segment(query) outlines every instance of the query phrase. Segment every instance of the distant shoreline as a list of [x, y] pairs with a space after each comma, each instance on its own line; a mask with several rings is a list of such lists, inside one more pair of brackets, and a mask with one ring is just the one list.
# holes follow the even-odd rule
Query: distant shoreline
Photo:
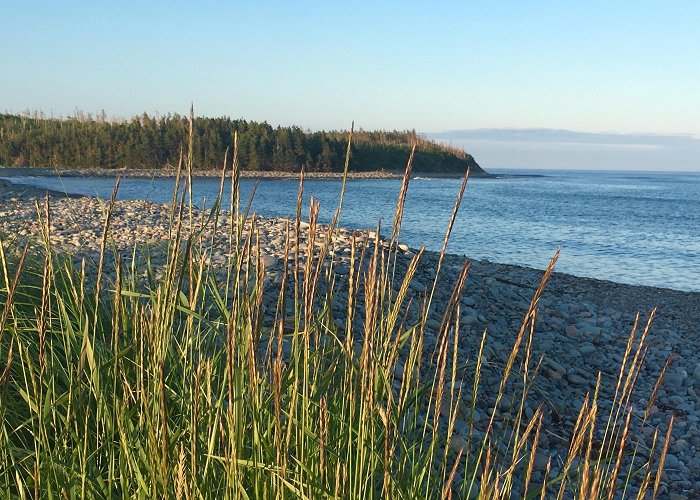
[[[174, 178], [177, 173], [176, 169], [169, 168], [157, 169], [64, 169], [37, 167], [0, 167], [0, 177], [33, 176], [90, 177], [99, 177], [152, 178]], [[348, 179], [402, 179], [405, 172], [382, 170], [360, 171], [348, 172]], [[299, 179], [299, 172], [267, 171], [241, 171], [241, 178], [256, 179]], [[305, 172], [304, 176], [308, 179], [342, 179], [343, 174], [339, 172]], [[450, 174], [431, 172], [414, 172], [412, 177], [447, 178], [461, 178], [462, 174]], [[222, 170], [193, 170], [193, 178], [220, 178]], [[499, 178], [508, 176], [476, 172], [471, 172], [471, 176], [481, 178]], [[231, 175], [229, 169], [226, 175]]]

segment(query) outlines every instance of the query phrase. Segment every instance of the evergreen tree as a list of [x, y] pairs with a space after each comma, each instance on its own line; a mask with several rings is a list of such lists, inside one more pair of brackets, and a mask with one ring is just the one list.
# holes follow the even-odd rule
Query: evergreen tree
[[[46, 118], [42, 113], [25, 113], [21, 115], [0, 114], [0, 165], [66, 168], [158, 168], [177, 165], [181, 149], [186, 152], [189, 130], [189, 118], [176, 114], [157, 117], [144, 113], [129, 120], [108, 120], [104, 109], [94, 116], [76, 110], [74, 116], [63, 119]], [[195, 168], [206, 169], [219, 168], [226, 149], [231, 145], [233, 134], [238, 132], [239, 148], [239, 163], [243, 169], [260, 170], [299, 171], [303, 164], [308, 171], [342, 172], [348, 133], [343, 131], [319, 132], [305, 132], [299, 127], [272, 127], [267, 123], [220, 118], [195, 118], [193, 124], [195, 133], [193, 153]], [[378, 169], [403, 170], [413, 141], [418, 147], [413, 169], [417, 172], [424, 171], [461, 173], [469, 166], [480, 172], [473, 158], [460, 150], [435, 143], [419, 136], [415, 131], [384, 131], [370, 132], [359, 130], [354, 136], [350, 170], [373, 170]]]

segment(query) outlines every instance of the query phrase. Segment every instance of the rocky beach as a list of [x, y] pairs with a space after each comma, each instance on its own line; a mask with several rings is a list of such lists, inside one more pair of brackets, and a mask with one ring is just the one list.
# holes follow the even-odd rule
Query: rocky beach
[[[159, 169], [102, 169], [98, 168], [92, 169], [64, 169], [33, 167], [4, 167], [0, 169], [0, 174], [6, 176], [46, 176], [69, 177], [113, 177], [118, 176], [128, 178], [164, 178], [175, 177], [177, 173], [176, 167], [167, 166]], [[273, 171], [242, 171], [241, 178], [268, 179], [281, 179], [298, 178], [298, 174], [293, 172]], [[404, 173], [400, 172], [380, 170], [376, 171], [358, 172], [349, 173], [349, 178], [360, 179], [401, 179]], [[321, 179], [342, 179], [342, 172], [316, 172], [305, 173], [306, 178]], [[195, 178], [220, 178], [221, 170], [211, 169], [201, 169], [192, 173]]]
[[[97, 168], [91, 169], [81, 169], [29, 167], [0, 167], [0, 176], [45, 176], [68, 177], [114, 177], [119, 176], [125, 178], [169, 178], [177, 176], [177, 169], [171, 165], [157, 169], [128, 169], [124, 168], [112, 169]], [[354, 171], [348, 173], [348, 179], [402, 179], [404, 171], [388, 170], [372, 170], [370, 171]], [[299, 173], [270, 170], [262, 170], [260, 171], [241, 171], [241, 178], [260, 179], [298, 179]], [[313, 171], [304, 173], [307, 179], [342, 179], [343, 172], [330, 172]], [[216, 169], [201, 169], [193, 172], [193, 178], [220, 178], [222, 172]], [[446, 174], [438, 172], [429, 172], [414, 174], [440, 178], [460, 178], [460, 174]], [[499, 176], [482, 171], [472, 173], [474, 177], [494, 178]]]
[[[641, 462], [648, 456], [655, 430], [659, 429], [659, 440], [663, 440], [669, 421], [675, 418], [660, 488], [664, 498], [700, 498], [700, 308], [700, 293], [628, 285], [573, 276], [554, 272], [540, 301], [532, 351], [534, 360], [542, 359], [540, 371], [524, 408], [527, 418], [541, 405], [544, 412], [543, 432], [535, 461], [533, 481], [541, 481], [549, 458], [552, 465], [550, 477], [558, 473], [569, 446], [569, 437], [586, 395], [594, 391], [597, 376], [600, 372], [599, 413], [606, 414], [614, 401], [617, 377], [636, 316], [640, 314], [639, 336], [652, 309], [658, 309], [647, 338], [648, 348], [645, 362], [636, 379], [630, 428], [631, 443], [639, 442], [636, 460]], [[474, 435], [478, 437], [488, 422], [503, 369], [524, 316], [544, 272], [540, 270], [474, 260], [460, 299], [460, 334], [457, 349], [464, 366], [461, 384], [465, 401], [469, 401], [473, 371], [483, 331], [487, 332], [477, 407], [473, 415]], [[155, 270], [164, 265], [172, 208], [143, 201], [116, 201], [109, 232], [110, 240], [128, 265], [131, 254], [141, 258], [148, 253]], [[51, 237], [54, 248], [93, 263], [98, 257], [107, 202], [95, 198], [67, 196], [51, 192]], [[45, 191], [0, 180], [0, 233], [4, 245], [20, 248], [26, 243], [40, 248], [40, 229], [37, 220], [37, 203], [43, 207]], [[282, 270], [288, 220], [260, 218], [256, 220], [265, 272], [267, 314], [262, 324], [271, 324], [278, 288], [284, 275]], [[347, 292], [342, 289], [349, 272], [351, 238], [364, 242], [365, 252], [371, 252], [372, 232], [340, 229], [333, 236], [333, 256], [337, 282], [333, 310], [341, 327], [347, 308]], [[425, 342], [427, 352], [433, 352], [442, 314], [467, 256], [447, 255], [437, 282], [434, 306], [426, 323]], [[408, 324], [420, 314], [415, 305], [432, 287], [439, 254], [425, 251], [409, 290], [412, 306], [405, 311]], [[209, 232], [203, 240], [211, 242], [210, 260], [213, 267], [226, 271], [228, 214], [222, 212], [218, 233]], [[519, 403], [506, 397], [499, 402], [494, 425], [496, 431], [507, 423], [510, 410]], [[398, 281], [418, 250], [400, 244], [397, 263]], [[466, 416], [461, 414], [455, 425], [454, 447], [459, 447], [470, 431]], [[652, 404], [648, 404], [658, 378], [670, 357], [670, 366]], [[298, 237], [293, 235], [301, 251], [307, 249], [306, 224], [302, 224]], [[626, 494], [633, 497], [640, 478], [631, 478]], [[313, 244], [320, 245], [324, 238], [318, 238]], [[517, 380], [509, 387], [519, 389]]]

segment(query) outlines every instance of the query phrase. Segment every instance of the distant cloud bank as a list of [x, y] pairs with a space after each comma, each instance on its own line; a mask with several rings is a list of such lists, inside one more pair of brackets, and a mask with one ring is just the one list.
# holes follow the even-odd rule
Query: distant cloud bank
[[561, 129], [527, 128], [523, 129], [505, 128], [482, 129], [456, 130], [425, 134], [430, 138], [449, 144], [462, 147], [474, 156], [483, 168], [559, 168], [594, 169], [689, 171], [700, 171], [700, 138], [689, 134], [606, 133], [581, 132]]

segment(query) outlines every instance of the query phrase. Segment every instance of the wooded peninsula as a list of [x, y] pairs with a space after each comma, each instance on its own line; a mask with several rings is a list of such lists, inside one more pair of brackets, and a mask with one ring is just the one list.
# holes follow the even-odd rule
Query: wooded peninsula
[[[127, 120], [108, 119], [104, 113], [94, 115], [77, 112], [74, 117], [50, 118], [39, 112], [20, 114], [0, 114], [0, 166], [94, 169], [157, 169], [177, 165], [182, 150], [186, 152], [190, 118], [183, 115], [150, 116], [145, 113]], [[234, 133], [238, 135], [238, 160], [242, 171], [259, 171], [298, 172], [303, 166], [307, 172], [342, 172], [348, 136], [348, 131], [309, 131], [297, 126], [285, 127], [241, 119], [194, 117], [193, 122], [194, 137], [193, 150], [193, 164], [199, 170], [219, 169], [226, 150], [231, 147]], [[471, 155], [462, 150], [432, 141], [413, 131], [360, 131], [354, 131], [350, 171], [403, 171], [413, 142], [417, 145], [413, 166], [414, 172], [460, 175], [469, 167], [475, 175], [486, 175]]]

